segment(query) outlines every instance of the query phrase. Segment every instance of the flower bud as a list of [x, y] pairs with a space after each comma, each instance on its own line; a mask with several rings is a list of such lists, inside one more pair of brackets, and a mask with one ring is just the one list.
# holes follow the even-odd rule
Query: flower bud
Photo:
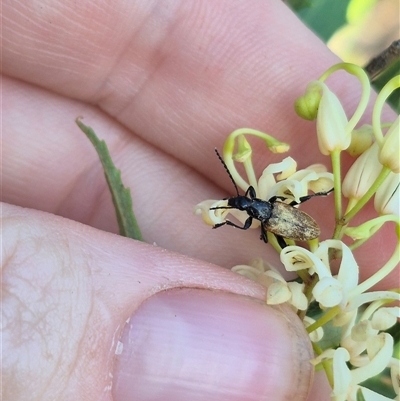
[[378, 176], [382, 168], [382, 166], [378, 160], [379, 147], [375, 142], [371, 147], [360, 156], [353, 164], [347, 173], [344, 179], [342, 189], [344, 197], [355, 199], [360, 199], [367, 191]]
[[391, 214], [396, 216], [400, 216], [400, 201], [399, 196], [400, 188], [400, 174], [398, 173], [396, 174], [391, 171], [387, 178], [379, 188], [375, 196], [374, 201], [374, 205], [375, 209], [379, 215], [387, 215]]
[[317, 117], [317, 132], [319, 148], [322, 154], [327, 155], [331, 154], [334, 150], [344, 150], [349, 147], [351, 140], [351, 134], [346, 130], [348, 121], [343, 108], [339, 100], [333, 92], [324, 84], [320, 83], [323, 93], [319, 106]]
[[400, 173], [400, 118], [399, 116], [392, 125], [384, 137], [383, 144], [381, 148], [379, 156], [379, 160], [381, 164], [391, 169], [395, 173]]
[[312, 121], [317, 117], [318, 109], [320, 103], [321, 97], [321, 90], [319, 81], [313, 81], [308, 85], [306, 89], [306, 93], [302, 96], [296, 99], [294, 107], [297, 114], [304, 119]]
[[353, 157], [361, 155], [363, 153], [372, 145], [374, 136], [372, 126], [368, 125], [364, 125], [358, 129], [354, 129], [351, 134], [351, 141], [350, 146], [345, 150]]

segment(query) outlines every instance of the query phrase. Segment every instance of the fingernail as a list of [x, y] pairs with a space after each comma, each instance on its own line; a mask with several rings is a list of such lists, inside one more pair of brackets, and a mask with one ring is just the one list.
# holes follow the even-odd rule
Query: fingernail
[[176, 401], [199, 400], [238, 401], [272, 399], [276, 401], [293, 398], [299, 401], [307, 393], [312, 370], [310, 362], [311, 354], [308, 338], [295, 315], [289, 318], [283, 313], [253, 299], [225, 292], [194, 289], [175, 289], [156, 294], [145, 301], [137, 310], [126, 325], [119, 343], [113, 375], [113, 401], [171, 400]]

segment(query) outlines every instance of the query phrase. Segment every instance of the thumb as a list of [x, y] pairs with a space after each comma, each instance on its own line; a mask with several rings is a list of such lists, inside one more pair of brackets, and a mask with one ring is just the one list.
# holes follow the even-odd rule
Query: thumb
[[145, 301], [134, 314], [124, 328], [115, 365], [113, 394], [115, 401], [140, 400], [224, 400], [229, 401], [306, 399], [313, 368], [310, 363], [311, 353], [309, 342], [295, 316], [286, 315], [287, 311], [272, 308], [252, 298], [224, 292], [192, 289], [177, 289], [159, 293]]
[[256, 284], [226, 270], [154, 247], [97, 230], [72, 221], [41, 212], [3, 205], [3, 257], [2, 282], [3, 304], [3, 400], [84, 400], [88, 401], [195, 400], [265, 400], [305, 399], [312, 376], [310, 341], [296, 316], [285, 308], [274, 308], [265, 306], [263, 290]]

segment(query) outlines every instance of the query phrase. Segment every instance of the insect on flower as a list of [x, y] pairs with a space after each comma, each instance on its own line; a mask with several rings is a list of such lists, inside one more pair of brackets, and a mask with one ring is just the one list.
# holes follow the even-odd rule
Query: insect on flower
[[228, 168], [216, 148], [215, 150], [216, 154], [227, 172], [236, 190], [236, 196], [227, 198], [227, 206], [212, 207], [210, 210], [223, 209], [236, 209], [247, 212], [248, 216], [243, 226], [238, 225], [229, 220], [214, 225], [213, 228], [218, 228], [224, 225], [229, 225], [244, 230], [249, 229], [254, 219], [261, 221], [261, 234], [260, 239], [268, 243], [267, 232], [271, 232], [275, 235], [280, 246], [283, 248], [287, 246], [284, 238], [301, 241], [307, 241], [317, 238], [320, 234], [320, 230], [315, 220], [305, 212], [299, 210], [295, 206], [300, 204], [316, 196], [325, 196], [332, 192], [333, 188], [325, 192], [318, 192], [313, 194], [300, 197], [299, 202], [293, 201], [289, 203], [284, 202], [287, 198], [280, 196], [273, 196], [268, 201], [260, 199], [256, 197], [256, 192], [253, 186], [249, 186], [244, 195], [240, 195], [238, 188]]

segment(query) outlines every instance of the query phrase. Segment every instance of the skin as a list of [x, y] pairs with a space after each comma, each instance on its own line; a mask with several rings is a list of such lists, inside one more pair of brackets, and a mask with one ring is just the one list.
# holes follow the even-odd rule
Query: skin
[[[176, 400], [194, 393], [192, 384], [203, 383], [198, 392], [211, 386], [205, 400], [245, 399], [276, 400], [295, 399], [328, 400], [329, 389], [322, 376], [313, 381], [307, 360], [311, 357], [306, 334], [288, 309], [263, 306], [264, 289], [224, 269], [261, 255], [266, 259], [275, 257], [272, 248], [258, 240], [259, 230], [211, 230], [191, 214], [194, 205], [203, 199], [227, 197], [233, 188], [213, 154], [215, 145], [220, 149], [227, 134], [239, 127], [248, 126], [269, 132], [292, 145], [291, 155], [303, 166], [328, 160], [318, 153], [313, 124], [301, 120], [293, 113], [293, 101], [313, 79], [338, 60], [281, 2], [250, 1], [234, 3], [227, 1], [173, 2], [141, 1], [100, 3], [88, 0], [83, 2], [15, 2], [3, 4], [3, 162], [3, 259], [2, 270], [3, 312], [3, 394], [5, 400], [128, 400], [137, 390], [136, 400], [153, 399]], [[146, 242], [157, 246], [136, 242], [118, 236], [113, 207], [96, 154], [73, 120], [80, 115], [106, 142], [127, 186], [132, 189], [135, 211]], [[195, 346], [182, 336], [183, 347], [198, 369], [189, 369], [182, 388], [182, 366], [174, 364], [181, 342], [172, 342], [188, 328], [171, 317], [196, 316], [197, 307], [202, 313], [190, 325], [202, 339]], [[362, 278], [370, 276], [394, 247], [390, 241], [372, 240], [358, 259]], [[142, 352], [145, 365], [116, 358], [117, 342], [151, 327], [155, 335], [133, 345], [132, 351]], [[330, 80], [347, 109], [353, 110], [359, 95], [357, 83], [344, 77]], [[332, 196], [314, 201], [312, 215], [321, 226], [323, 239], [332, 231], [332, 221], [324, 218], [324, 210], [332, 205]], [[156, 370], [166, 384], [160, 395], [149, 396]], [[214, 356], [203, 359], [192, 350], [208, 340]], [[250, 348], [243, 352], [236, 328], [249, 325], [246, 335]], [[132, 363], [132, 377], [146, 377], [130, 389], [124, 375]], [[223, 316], [229, 329], [221, 335], [211, 322], [220, 322]], [[254, 159], [258, 169], [264, 167], [260, 147], [257, 143]], [[381, 289], [395, 286], [395, 275], [381, 283]], [[257, 361], [258, 347], [268, 353], [268, 358]], [[169, 319], [162, 309], [167, 304], [174, 313]], [[130, 333], [124, 325], [128, 318], [133, 327]], [[216, 317], [210, 322], [205, 318], [214, 312]], [[393, 113], [386, 111], [386, 117], [393, 120]], [[127, 344], [122, 355], [129, 355]], [[210, 342], [210, 337], [225, 340]]]

